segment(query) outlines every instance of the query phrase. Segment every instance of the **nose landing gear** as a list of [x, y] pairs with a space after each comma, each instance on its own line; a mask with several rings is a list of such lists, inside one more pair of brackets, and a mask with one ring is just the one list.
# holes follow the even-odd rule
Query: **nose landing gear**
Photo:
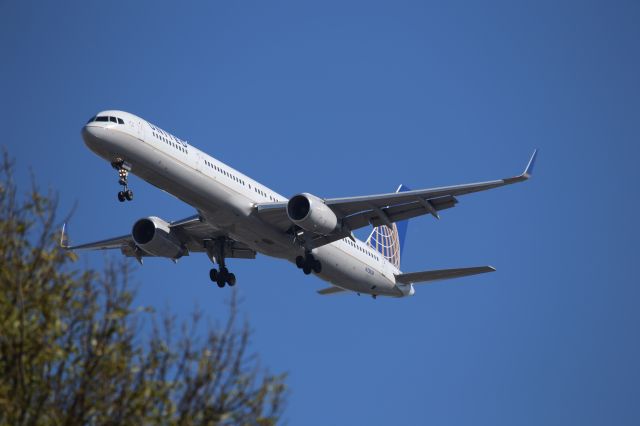
[[302, 269], [305, 275], [309, 275], [312, 271], [316, 273], [320, 273], [322, 269], [321, 263], [310, 253], [305, 253], [305, 256], [296, 256], [296, 266], [300, 269]]
[[119, 185], [123, 186], [123, 190], [119, 191], [117, 195], [119, 201], [124, 202], [125, 200], [129, 201], [133, 200], [133, 191], [128, 188], [128, 176], [130, 169], [130, 165], [126, 164], [123, 159], [118, 159], [111, 163], [112, 167], [118, 171], [119, 180], [118, 181]]
[[133, 200], [133, 191], [129, 189], [127, 189], [123, 191], [119, 191], [117, 195], [120, 202], [124, 202], [125, 200], [129, 201]]

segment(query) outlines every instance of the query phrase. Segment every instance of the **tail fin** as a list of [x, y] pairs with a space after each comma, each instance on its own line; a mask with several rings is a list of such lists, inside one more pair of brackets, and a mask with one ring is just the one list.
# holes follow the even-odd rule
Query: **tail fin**
[[[375, 227], [366, 242], [372, 248], [380, 253], [392, 264], [397, 268], [400, 269], [401, 256], [405, 237], [407, 232], [408, 220], [393, 223], [391, 228], [385, 225]], [[395, 192], [403, 192], [408, 191], [411, 189], [401, 184]]]

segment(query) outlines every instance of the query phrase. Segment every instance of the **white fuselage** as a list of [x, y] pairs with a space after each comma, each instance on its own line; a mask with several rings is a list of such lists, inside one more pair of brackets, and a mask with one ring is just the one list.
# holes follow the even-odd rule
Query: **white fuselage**
[[[254, 212], [254, 206], [259, 203], [288, 202], [287, 198], [139, 117], [122, 111], [103, 111], [99, 115], [119, 116], [125, 123], [92, 121], [82, 129], [83, 140], [91, 150], [109, 162], [122, 158], [130, 167], [132, 173], [194, 207], [205, 221], [234, 240], [244, 243], [259, 253], [295, 262], [295, 258], [305, 251], [295, 243], [290, 235], [261, 220]], [[322, 264], [322, 272], [316, 275], [335, 286], [361, 293], [400, 297], [414, 294], [412, 285], [396, 284], [395, 275], [401, 272], [363, 241], [346, 238], [313, 250], [313, 254]]]

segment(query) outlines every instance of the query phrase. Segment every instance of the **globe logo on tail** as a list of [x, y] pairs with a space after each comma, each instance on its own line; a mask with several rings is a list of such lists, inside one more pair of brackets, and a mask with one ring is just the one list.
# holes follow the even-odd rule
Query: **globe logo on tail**
[[[394, 266], [399, 270], [400, 269], [401, 255], [403, 243], [406, 235], [408, 220], [393, 223], [391, 228], [386, 225], [376, 226], [366, 241], [367, 245], [378, 252]], [[411, 189], [401, 184], [397, 189], [395, 193], [408, 191]]]
[[380, 253], [394, 266], [399, 269], [400, 267], [400, 241], [397, 226], [394, 222], [392, 225], [392, 229], [385, 225], [375, 227], [366, 242], [368, 246]]

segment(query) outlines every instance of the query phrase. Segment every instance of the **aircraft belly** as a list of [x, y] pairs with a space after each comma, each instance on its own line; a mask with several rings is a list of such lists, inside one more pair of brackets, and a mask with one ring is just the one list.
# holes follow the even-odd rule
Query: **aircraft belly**
[[[131, 172], [148, 182], [196, 208], [207, 222], [233, 239], [244, 243], [258, 252], [271, 257], [282, 258], [294, 263], [297, 256], [305, 254], [303, 249], [295, 245], [291, 236], [262, 222], [259, 218], [251, 215], [252, 201], [240, 193], [218, 182], [213, 178], [194, 168], [189, 162], [189, 158], [185, 155], [184, 161], [174, 158], [158, 149], [127, 134], [123, 134], [114, 153], [132, 164]], [[337, 247], [334, 243], [314, 250], [313, 254], [322, 264], [322, 272], [315, 275], [331, 284], [360, 293], [393, 296], [401, 296], [393, 282], [386, 277], [377, 269]]]

